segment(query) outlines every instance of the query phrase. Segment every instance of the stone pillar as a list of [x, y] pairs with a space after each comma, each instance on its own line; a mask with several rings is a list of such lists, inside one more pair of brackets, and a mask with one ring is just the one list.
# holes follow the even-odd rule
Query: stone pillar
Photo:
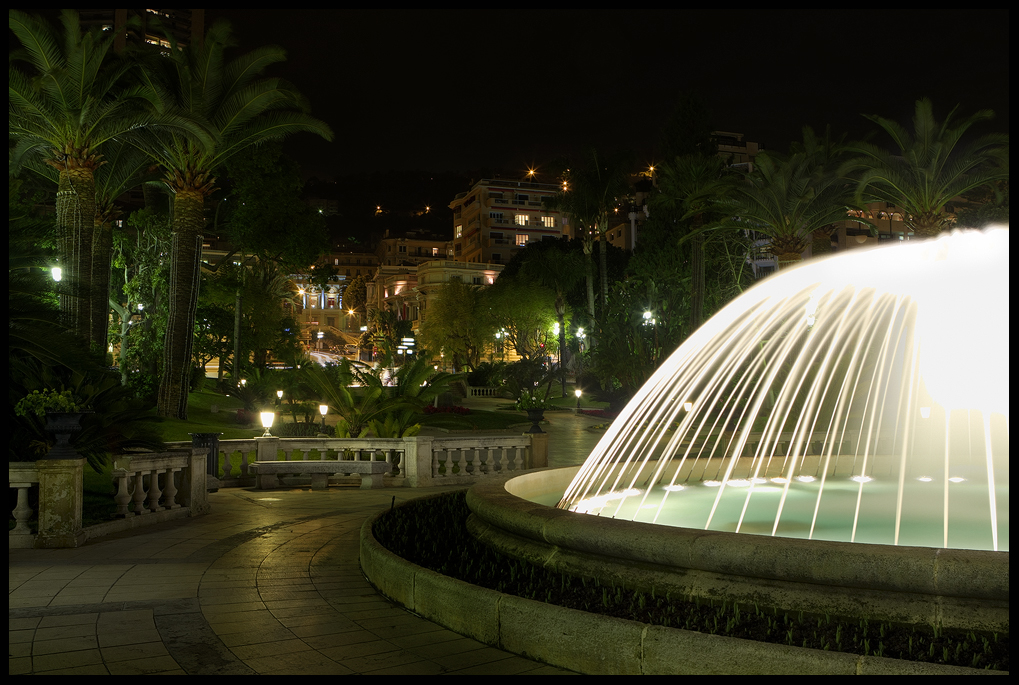
[[44, 459], [36, 462], [39, 469], [39, 532], [36, 543], [37, 548], [63, 548], [80, 546], [86, 540], [82, 527], [83, 475], [84, 459]]
[[403, 468], [407, 484], [411, 487], [425, 487], [433, 485], [432, 472], [432, 451], [434, 438], [430, 436], [417, 436], [404, 439], [404, 459]]
[[208, 448], [192, 448], [188, 459], [189, 467], [184, 472], [178, 493], [178, 500], [190, 508], [190, 516], [196, 516], [209, 513], [211, 506], [208, 500], [208, 493], [206, 463]]
[[278, 461], [279, 438], [274, 436], [268, 437], [259, 437], [255, 438], [256, 442], [256, 461]]
[[543, 432], [541, 433], [526, 433], [523, 435], [529, 435], [531, 439], [531, 456], [530, 463], [527, 468], [543, 468], [548, 466], [548, 433]]

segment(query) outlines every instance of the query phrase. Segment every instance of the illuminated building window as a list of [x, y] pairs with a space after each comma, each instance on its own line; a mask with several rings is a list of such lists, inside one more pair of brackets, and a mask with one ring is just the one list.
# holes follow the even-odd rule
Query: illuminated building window
[[555, 218], [550, 216], [543, 216], [542, 219], [543, 225], [548, 228], [555, 228]]
[[462, 224], [458, 224], [455, 228], [455, 237], [457, 238], [462, 237], [463, 230], [463, 226]]
[[438, 249], [437, 247], [433, 247], [432, 250], [432, 256], [438, 256]]
[[517, 214], [515, 217], [515, 222], [517, 225], [526, 226], [528, 217], [526, 215]]
[[524, 246], [527, 244], [529, 235], [525, 234], [516, 234], [516, 246]]

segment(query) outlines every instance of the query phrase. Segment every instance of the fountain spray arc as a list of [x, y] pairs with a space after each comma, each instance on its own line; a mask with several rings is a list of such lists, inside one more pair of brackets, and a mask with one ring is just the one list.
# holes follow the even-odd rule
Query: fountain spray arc
[[849, 252], [783, 271], [745, 293], [698, 330], [667, 360], [615, 421], [565, 492], [559, 508], [611, 517], [685, 527], [848, 542], [997, 550], [1008, 550], [1009, 322], [1008, 229], [958, 231], [937, 239]]

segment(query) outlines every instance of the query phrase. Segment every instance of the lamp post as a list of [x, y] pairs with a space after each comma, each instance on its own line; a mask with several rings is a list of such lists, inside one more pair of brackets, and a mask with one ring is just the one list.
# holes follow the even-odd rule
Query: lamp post
[[575, 389], [574, 393], [576, 397], [577, 401], [576, 406], [576, 412], [579, 416], [580, 410], [580, 399], [582, 394], [582, 390], [578, 388], [579, 389]]
[[264, 412], [260, 412], [261, 421], [265, 431], [261, 437], [273, 437], [270, 432], [274, 419], [275, 413], [263, 411]]
[[328, 410], [328, 406], [324, 404], [319, 404], [319, 411], [322, 417], [322, 423], [321, 432], [318, 437], [328, 437], [326, 433], [326, 415]]

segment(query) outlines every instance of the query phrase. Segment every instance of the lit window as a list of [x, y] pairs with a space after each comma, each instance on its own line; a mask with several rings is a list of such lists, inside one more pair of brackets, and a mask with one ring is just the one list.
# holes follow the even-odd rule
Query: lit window
[[542, 219], [543, 225], [548, 228], [555, 228], [555, 218], [550, 216], [543, 216]]
[[515, 222], [517, 225], [526, 226], [527, 224], [527, 215], [516, 214], [515, 217]]
[[433, 247], [432, 250], [432, 256], [438, 256], [438, 249], [437, 247]]
[[455, 228], [455, 237], [458, 238], [462, 236], [463, 229], [463, 225], [462, 224], [458, 224]]
[[525, 246], [528, 241], [528, 234], [516, 234], [516, 246]]

